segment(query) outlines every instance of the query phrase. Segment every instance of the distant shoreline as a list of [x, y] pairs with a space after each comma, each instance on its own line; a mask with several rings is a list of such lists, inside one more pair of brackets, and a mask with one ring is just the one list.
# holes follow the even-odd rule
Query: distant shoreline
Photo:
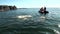
[[5, 11], [12, 10], [16, 10], [18, 8], [16, 6], [12, 6], [4, 5], [0, 5], [0, 11]]

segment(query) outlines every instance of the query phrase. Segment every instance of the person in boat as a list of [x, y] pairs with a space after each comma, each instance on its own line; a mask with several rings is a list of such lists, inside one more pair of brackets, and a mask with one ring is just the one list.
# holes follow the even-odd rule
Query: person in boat
[[43, 6], [42, 8], [41, 6], [40, 12], [44, 12]]
[[48, 13], [48, 10], [47, 12], [46, 7], [44, 7], [44, 12], [47, 13]]
[[44, 7], [44, 11], [46, 11], [46, 7]]
[[46, 7], [43, 8], [43, 6], [40, 10], [40, 13], [48, 13], [48, 11], [46, 11]]
[[43, 11], [43, 7], [39, 10], [42, 11]]

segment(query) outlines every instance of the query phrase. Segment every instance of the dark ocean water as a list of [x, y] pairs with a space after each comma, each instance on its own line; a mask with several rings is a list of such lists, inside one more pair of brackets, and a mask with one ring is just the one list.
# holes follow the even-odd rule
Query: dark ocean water
[[46, 9], [50, 12], [49, 13], [45, 15], [46, 14], [41, 14], [37, 11], [39, 11], [39, 8], [28, 8], [24, 9], [21, 9], [13, 10], [2, 12], [0, 12], [0, 34], [60, 34], [60, 8], [48, 8]]

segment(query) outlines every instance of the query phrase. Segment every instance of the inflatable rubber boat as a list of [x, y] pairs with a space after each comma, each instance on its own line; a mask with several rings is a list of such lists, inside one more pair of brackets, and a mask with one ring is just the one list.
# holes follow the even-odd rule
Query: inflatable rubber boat
[[45, 14], [50, 12], [47, 11], [43, 11], [45, 12], [39, 11], [39, 13]]

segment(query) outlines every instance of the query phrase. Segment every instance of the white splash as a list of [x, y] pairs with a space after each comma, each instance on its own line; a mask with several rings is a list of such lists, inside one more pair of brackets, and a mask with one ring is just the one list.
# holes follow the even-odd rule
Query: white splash
[[58, 24], [58, 27], [60, 27], [60, 24]]
[[54, 31], [56, 34], [60, 34], [60, 32], [54, 29]]
[[30, 15], [20, 15], [22, 16], [17, 16], [17, 18], [24, 18], [33, 17]]
[[43, 19], [47, 17], [44, 16], [39, 17]]

